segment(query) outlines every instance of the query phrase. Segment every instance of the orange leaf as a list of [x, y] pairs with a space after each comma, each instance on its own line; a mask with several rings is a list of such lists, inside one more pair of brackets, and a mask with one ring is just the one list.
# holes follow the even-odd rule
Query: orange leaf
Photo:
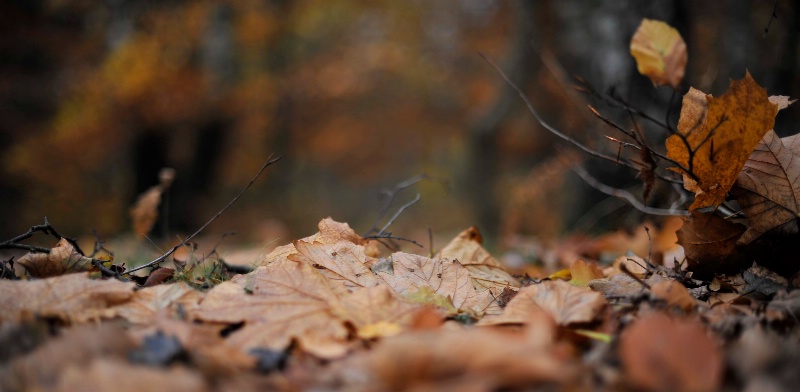
[[689, 210], [717, 206], [722, 203], [748, 158], [766, 132], [772, 129], [778, 108], [776, 104], [770, 102], [765, 90], [754, 81], [748, 72], [742, 80], [732, 81], [727, 92], [718, 98], [707, 96], [698, 90], [692, 88], [684, 97], [678, 128], [679, 135], [671, 135], [666, 142], [668, 156], [696, 176], [689, 181], [689, 175], [680, 168], [673, 169], [684, 174], [686, 189], [696, 192], [696, 198]]
[[635, 58], [639, 72], [643, 75], [648, 76], [655, 85], [669, 85], [677, 89], [683, 79], [687, 60], [687, 52], [685, 43], [678, 31], [666, 23], [656, 20], [644, 19], [631, 40], [630, 49], [631, 55]]

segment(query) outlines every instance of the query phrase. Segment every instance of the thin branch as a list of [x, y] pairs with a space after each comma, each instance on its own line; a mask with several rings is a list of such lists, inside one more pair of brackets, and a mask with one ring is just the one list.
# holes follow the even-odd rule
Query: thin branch
[[79, 254], [86, 255], [79, 246], [76, 240], [72, 238], [63, 236], [56, 231], [50, 224], [46, 216], [44, 219], [44, 224], [32, 226], [28, 231], [4, 242], [0, 243], [0, 249], [9, 249], [13, 248], [27, 250], [31, 252], [42, 253], [50, 253], [50, 248], [41, 247], [22, 244], [20, 242], [33, 236], [37, 232], [41, 232], [47, 235], [50, 235], [59, 240], [64, 239], [72, 245]]
[[608, 195], [618, 197], [625, 200], [638, 210], [644, 213], [652, 215], [673, 216], [688, 216], [689, 214], [687, 210], [664, 209], [649, 207], [645, 205], [632, 194], [626, 190], [611, 187], [602, 183], [590, 175], [586, 170], [579, 166], [575, 166], [573, 169], [581, 178], [594, 188]]
[[530, 101], [521, 89], [513, 82], [507, 76], [493, 61], [484, 54], [480, 53], [481, 57], [491, 65], [501, 77], [505, 80], [508, 85], [514, 89], [525, 103], [529, 111], [536, 119], [539, 124], [550, 132], [563, 140], [568, 142], [590, 155], [613, 162], [630, 168], [639, 171], [637, 166], [627, 161], [614, 159], [616, 158], [611, 156], [595, 151], [563, 133], [545, 121], [537, 112]]
[[778, 18], [777, 12], [778, 0], [775, 0], [773, 6], [772, 12], [770, 18], [766, 27], [764, 31], [764, 35], [763, 35], [762, 39], [765, 38], [769, 31], [772, 23], [773, 21], [774, 20]]
[[220, 210], [200, 228], [191, 235], [186, 238], [177, 245], [157, 258], [147, 263], [126, 271], [121, 275], [127, 275], [139, 270], [155, 265], [162, 262], [171, 255], [178, 249], [203, 231], [208, 226], [217, 219], [243, 195], [247, 191], [266, 168], [281, 159], [281, 157], [271, 159], [271, 155], [254, 177], [250, 181], [241, 192], [237, 195], [224, 207]]
[[384, 233], [389, 226], [394, 222], [405, 209], [411, 206], [420, 200], [420, 195], [421, 194], [417, 193], [415, 198], [409, 202], [400, 207], [392, 217], [380, 230], [377, 235], [379, 236]]
[[364, 237], [368, 236], [370, 233], [377, 232], [379, 223], [389, 210], [399, 192], [424, 180], [432, 179], [437, 180], [445, 184], [445, 181], [436, 179], [429, 175], [424, 173], [412, 177], [396, 184], [390, 189], [385, 189], [381, 192], [384, 196], [386, 200], [379, 213], [372, 227], [364, 233]]
[[406, 238], [395, 236], [390, 233], [381, 233], [381, 234], [365, 237], [365, 239], [372, 239], [377, 240], [389, 249], [393, 249], [387, 245], [379, 240], [386, 239], [390, 239], [408, 242], [418, 246], [418, 247], [423, 248], [424, 246], [414, 240]]

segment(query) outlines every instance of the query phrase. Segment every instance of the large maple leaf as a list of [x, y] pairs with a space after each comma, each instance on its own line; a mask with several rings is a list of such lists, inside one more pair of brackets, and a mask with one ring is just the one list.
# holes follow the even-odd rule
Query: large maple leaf
[[773, 128], [775, 116], [778, 110], [778, 105], [772, 102], [767, 95], [766, 90], [758, 85], [748, 72], [743, 79], [731, 81], [728, 91], [718, 98], [707, 95], [696, 89], [691, 89], [684, 97], [678, 128], [679, 135], [672, 135], [666, 141], [667, 155], [683, 167], [675, 170], [684, 174], [684, 184], [686, 189], [696, 193], [696, 198], [689, 210], [694, 210], [706, 207], [715, 207], [722, 203], [736, 180], [746, 161], [765, 133]]

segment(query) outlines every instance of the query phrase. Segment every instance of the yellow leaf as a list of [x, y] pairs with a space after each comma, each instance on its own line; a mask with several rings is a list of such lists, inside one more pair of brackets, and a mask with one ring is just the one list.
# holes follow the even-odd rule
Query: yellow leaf
[[644, 19], [631, 40], [630, 51], [637, 63], [638, 70], [641, 74], [649, 77], [655, 85], [669, 85], [677, 89], [684, 76], [687, 59], [686, 45], [678, 31], [664, 22], [648, 19]]
[[[687, 189], [696, 193], [696, 198], [689, 210], [694, 210], [706, 207], [715, 207], [722, 203], [736, 180], [746, 161], [766, 132], [772, 129], [779, 105], [770, 102], [765, 89], [759, 86], [748, 72], [743, 79], [731, 82], [728, 91], [717, 99], [692, 88], [684, 97], [678, 128], [679, 135], [672, 135], [666, 140], [667, 156], [683, 166], [696, 177], [686, 181]], [[687, 179], [691, 177], [681, 169], [674, 168]]]

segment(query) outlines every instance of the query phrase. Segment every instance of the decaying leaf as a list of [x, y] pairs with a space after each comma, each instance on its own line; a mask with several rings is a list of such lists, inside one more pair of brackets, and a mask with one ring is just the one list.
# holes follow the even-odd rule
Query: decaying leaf
[[742, 266], [740, 254], [736, 252], [736, 242], [746, 230], [743, 225], [732, 223], [717, 215], [693, 211], [690, 217], [684, 218], [684, 225], [677, 233], [680, 244], [684, 247], [689, 269], [702, 276], [708, 276], [728, 270], [734, 270]]
[[661, 21], [644, 19], [631, 40], [630, 49], [631, 54], [636, 60], [639, 73], [649, 77], [655, 85], [669, 85], [678, 90], [684, 75], [688, 56], [685, 42], [678, 31], [669, 25]]
[[723, 359], [719, 347], [707, 334], [705, 327], [698, 321], [675, 319], [661, 313], [653, 313], [641, 317], [623, 332], [620, 341], [620, 355], [627, 379], [634, 385], [645, 390], [654, 391], [714, 391], [719, 389], [723, 372]]
[[336, 365], [331, 371], [337, 389], [358, 390], [441, 390], [478, 391], [529, 388], [550, 382], [568, 379], [576, 369], [550, 350], [553, 338], [553, 326], [545, 321], [528, 326], [525, 330], [515, 333], [496, 330], [489, 328], [477, 328], [466, 330], [437, 330], [403, 334], [380, 341], [372, 350], [360, 353]]
[[337, 303], [333, 310], [334, 314], [341, 319], [350, 322], [356, 329], [358, 337], [364, 339], [393, 336], [406, 329], [411, 323], [414, 313], [421, 310], [422, 306], [412, 304], [395, 298], [387, 286], [380, 286], [357, 291], [344, 297]]
[[377, 274], [391, 287], [394, 292], [400, 295], [412, 294], [427, 286], [433, 289], [435, 293], [449, 298], [457, 309], [478, 315], [499, 313], [501, 310], [494, 300], [489, 290], [478, 292], [473, 285], [470, 273], [456, 260], [439, 259], [435, 260], [422, 256], [398, 252], [392, 255], [393, 265], [393, 275], [381, 272]]
[[69, 274], [56, 277], [31, 281], [20, 281], [0, 280], [0, 321], [10, 321], [17, 322], [37, 316], [52, 317], [71, 322], [81, 323], [106, 317], [113, 317], [114, 312], [110, 307], [126, 301], [133, 296], [134, 283], [126, 283], [115, 280], [91, 280], [87, 274]]
[[481, 245], [482, 236], [477, 228], [473, 226], [462, 232], [438, 253], [434, 258], [438, 259], [442, 258], [459, 261], [469, 272], [472, 277], [474, 288], [480, 292], [489, 289], [496, 295], [506, 287], [519, 287], [519, 282], [508, 273], [498, 261], [489, 254]]
[[563, 281], [546, 281], [541, 283], [521, 288], [519, 292], [506, 306], [503, 314], [493, 317], [488, 316], [482, 320], [482, 324], [515, 323], [520, 323], [542, 309], [551, 316], [557, 324], [566, 326], [570, 324], [593, 322], [607, 303], [602, 295], [587, 288], [577, 287]]
[[732, 192], [747, 217], [748, 229], [737, 242], [742, 245], [747, 245], [768, 231], [773, 231], [782, 234], [796, 234], [798, 230], [797, 220], [800, 215], [800, 135], [779, 138], [771, 129], [763, 138], [740, 172]]
[[356, 288], [371, 287], [377, 286], [382, 281], [367, 267], [372, 264], [371, 257], [366, 256], [364, 246], [347, 241], [339, 241], [334, 243], [310, 242], [301, 240], [293, 242], [297, 253], [289, 256], [288, 259], [307, 264], [320, 270], [331, 282], [340, 283], [335, 287], [342, 287], [349, 290]]
[[297, 339], [304, 349], [323, 358], [333, 358], [346, 353], [347, 331], [343, 324], [332, 312], [332, 304], [340, 299], [325, 277], [312, 267], [301, 263], [285, 260], [275, 262], [265, 267], [260, 267], [249, 274], [238, 276], [213, 288], [206, 296], [198, 309], [190, 314], [195, 318], [203, 321], [234, 323], [245, 322], [245, 326], [230, 336], [228, 342], [243, 351], [261, 347], [278, 350], [286, 349], [292, 339]]
[[153, 323], [159, 312], [167, 311], [172, 315], [178, 316], [178, 312], [187, 312], [195, 310], [204, 296], [204, 294], [194, 289], [184, 282], [179, 282], [167, 285], [160, 285], [146, 288], [136, 291], [130, 301], [113, 308], [114, 315], [124, 318], [133, 324], [146, 324]]
[[686, 312], [690, 312], [696, 307], [696, 301], [682, 284], [676, 281], [670, 280], [666, 280], [657, 283], [651, 286], [652, 296], [666, 302], [668, 306], [676, 307]]
[[91, 260], [77, 252], [74, 248], [66, 239], [62, 238], [55, 247], [51, 249], [49, 253], [29, 253], [21, 257], [17, 262], [24, 267], [29, 274], [33, 277], [40, 278], [53, 277], [69, 273], [89, 271], [92, 266]]
[[694, 210], [706, 207], [715, 207], [722, 203], [750, 155], [766, 132], [773, 128], [774, 120], [778, 110], [777, 105], [770, 101], [765, 90], [756, 83], [748, 72], [743, 79], [731, 82], [728, 91], [717, 99], [692, 88], [684, 97], [678, 128], [679, 135], [672, 135], [666, 140], [667, 156], [683, 166], [689, 172], [694, 174], [695, 179], [681, 169], [674, 169], [684, 174], [685, 188], [696, 193], [696, 197], [689, 210]]

